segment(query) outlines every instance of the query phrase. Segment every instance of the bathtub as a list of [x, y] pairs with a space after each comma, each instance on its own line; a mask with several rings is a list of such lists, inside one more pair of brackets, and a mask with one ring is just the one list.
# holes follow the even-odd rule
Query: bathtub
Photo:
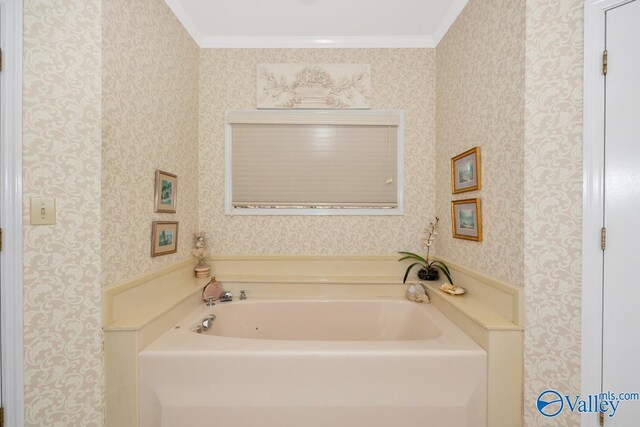
[[[220, 303], [212, 307], [202, 305], [139, 354], [139, 423], [141, 427], [177, 426], [262, 427], [362, 427], [486, 426], [487, 380], [486, 352], [431, 305], [414, 303], [398, 298], [374, 298], [370, 299], [302, 299], [292, 300], [258, 299]], [[211, 329], [204, 333], [195, 333], [193, 329], [212, 313], [216, 318]]]

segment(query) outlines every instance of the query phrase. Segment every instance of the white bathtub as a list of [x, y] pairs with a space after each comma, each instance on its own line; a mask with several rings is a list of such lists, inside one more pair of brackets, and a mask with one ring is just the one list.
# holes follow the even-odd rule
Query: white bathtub
[[[434, 307], [392, 298], [344, 300], [251, 300], [217, 304], [214, 308], [203, 305], [139, 354], [140, 427], [178, 426], [255, 427], [362, 427], [486, 426], [487, 379], [486, 353]], [[208, 333], [198, 334], [191, 330], [212, 312], [217, 317]]]

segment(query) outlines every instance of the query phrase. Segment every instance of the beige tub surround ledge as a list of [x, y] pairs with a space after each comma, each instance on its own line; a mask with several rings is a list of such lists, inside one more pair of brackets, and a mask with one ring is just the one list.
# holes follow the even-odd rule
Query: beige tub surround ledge
[[487, 352], [488, 384], [488, 425], [495, 427], [515, 427], [523, 425], [524, 345], [524, 331], [522, 325], [522, 289], [495, 278], [475, 271], [443, 258], [438, 258], [449, 266], [455, 284], [466, 289], [468, 293], [454, 297], [440, 290], [439, 286], [445, 282], [442, 275], [439, 281], [425, 282], [432, 304], [459, 327]]
[[195, 263], [192, 258], [103, 290], [103, 318], [105, 365], [106, 411], [106, 425], [116, 427], [138, 426], [138, 368], [137, 357], [140, 350], [148, 345], [202, 303], [201, 291], [208, 279], [196, 279], [193, 270]]
[[[201, 291], [207, 280], [194, 278], [194, 261], [190, 259], [104, 290], [104, 313], [106, 380], [107, 426], [138, 426], [138, 353], [175, 325], [202, 304]], [[249, 300], [276, 298], [283, 299], [324, 298], [331, 299], [404, 298], [407, 285], [401, 283], [407, 263], [398, 261], [398, 254], [377, 256], [209, 256], [212, 273], [237, 298], [241, 290], [245, 290]], [[433, 305], [468, 335], [487, 352], [488, 388], [488, 425], [511, 427], [522, 425], [522, 397], [523, 333], [521, 325], [521, 289], [447, 260], [443, 260], [449, 265], [455, 284], [467, 288], [467, 295], [453, 297], [436, 289], [444, 280], [426, 284]]]

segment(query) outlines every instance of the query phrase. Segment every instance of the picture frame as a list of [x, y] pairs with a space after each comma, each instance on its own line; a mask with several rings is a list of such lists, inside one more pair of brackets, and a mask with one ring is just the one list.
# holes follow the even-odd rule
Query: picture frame
[[160, 170], [156, 170], [155, 175], [154, 212], [159, 213], [176, 213], [177, 197], [177, 175]]
[[154, 257], [171, 254], [177, 252], [178, 238], [178, 233], [179, 225], [178, 221], [153, 221], [152, 225], [151, 256]]
[[482, 223], [481, 202], [479, 198], [456, 200], [451, 202], [452, 227], [453, 237], [455, 238], [479, 242], [482, 242]]
[[480, 147], [477, 146], [456, 156], [451, 159], [452, 194], [456, 194], [466, 192], [473, 191], [481, 189], [481, 166]]

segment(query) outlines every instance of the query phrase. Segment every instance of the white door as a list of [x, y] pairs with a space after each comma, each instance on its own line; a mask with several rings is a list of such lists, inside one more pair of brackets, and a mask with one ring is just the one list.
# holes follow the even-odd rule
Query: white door
[[[608, 70], [606, 75], [605, 152], [605, 200], [604, 213], [606, 232], [606, 248], [604, 252], [603, 341], [603, 391], [636, 393], [640, 392], [640, 0], [636, 0], [606, 11], [606, 46], [608, 57]], [[640, 401], [621, 402], [614, 417], [605, 416], [605, 426], [640, 426]]]

